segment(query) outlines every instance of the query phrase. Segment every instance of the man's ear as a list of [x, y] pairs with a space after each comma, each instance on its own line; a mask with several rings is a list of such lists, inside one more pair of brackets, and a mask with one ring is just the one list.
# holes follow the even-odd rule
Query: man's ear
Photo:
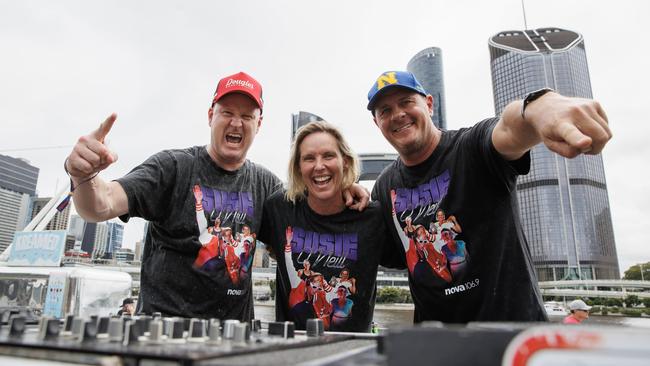
[[263, 120], [263, 116], [260, 116], [259, 121], [258, 119], [257, 129], [256, 133], [258, 133], [260, 128], [261, 128], [262, 120]]
[[213, 109], [211, 106], [208, 111], [208, 120], [210, 126], [211, 124], [212, 118], [214, 111], [213, 113]]
[[426, 100], [427, 100], [427, 104], [429, 111], [430, 115], [433, 115], [434, 111], [435, 101], [432, 95], [427, 95]]
[[378, 126], [377, 120], [375, 116], [373, 114], [373, 120], [376, 126]]

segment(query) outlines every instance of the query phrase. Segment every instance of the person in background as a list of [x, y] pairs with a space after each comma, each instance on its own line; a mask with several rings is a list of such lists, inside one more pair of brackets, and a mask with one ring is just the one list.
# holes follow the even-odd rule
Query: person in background
[[572, 301], [569, 305], [570, 314], [563, 319], [563, 324], [579, 324], [588, 319], [591, 306], [588, 306], [583, 300], [577, 299]]
[[120, 316], [127, 315], [131, 316], [135, 314], [135, 306], [134, 301], [133, 299], [129, 297], [124, 299], [121, 307], [117, 314], [118, 315]]

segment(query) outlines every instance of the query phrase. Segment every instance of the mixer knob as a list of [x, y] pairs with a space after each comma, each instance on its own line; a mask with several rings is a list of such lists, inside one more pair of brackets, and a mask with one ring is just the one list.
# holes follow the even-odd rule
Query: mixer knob
[[292, 322], [286, 321], [284, 322], [270, 322], [268, 332], [269, 335], [276, 335], [281, 336], [284, 338], [294, 338], [295, 324]]
[[53, 339], [57, 338], [60, 332], [61, 324], [59, 320], [57, 319], [47, 317], [43, 317], [40, 321], [39, 326], [39, 334], [38, 339], [43, 340]]
[[206, 337], [206, 333], [207, 321], [203, 319], [191, 319], [191, 321], [188, 336], [188, 341], [198, 342], [205, 341]]
[[217, 342], [220, 340], [221, 336], [221, 328], [220, 330], [221, 323], [219, 319], [214, 318], [209, 320], [209, 340], [212, 342]]
[[150, 341], [155, 343], [160, 342], [162, 341], [163, 329], [163, 322], [159, 319], [153, 319], [149, 324], [149, 339]]
[[124, 327], [124, 323], [123, 319], [119, 318], [110, 318], [108, 326], [108, 335], [109, 341], [114, 342], [121, 342], [123, 339]]
[[237, 343], [243, 343], [247, 342], [250, 338], [250, 328], [248, 323], [240, 323], [234, 325], [233, 341]]
[[324, 331], [324, 324], [322, 319], [317, 318], [313, 318], [311, 319], [307, 319], [306, 326], [306, 335], [309, 337], [317, 337], [323, 334], [322, 328]]
[[226, 339], [232, 339], [234, 336], [234, 327], [235, 325], [240, 323], [239, 320], [238, 320], [229, 319], [224, 321], [223, 330], [223, 338]]

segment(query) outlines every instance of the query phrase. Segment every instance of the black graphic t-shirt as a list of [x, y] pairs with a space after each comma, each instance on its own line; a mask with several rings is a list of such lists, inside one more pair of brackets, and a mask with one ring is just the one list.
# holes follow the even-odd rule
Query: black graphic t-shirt
[[456, 323], [472, 321], [533, 321], [546, 319], [528, 246], [520, 225], [516, 193], [516, 176], [528, 173], [530, 162], [529, 153], [516, 161], [508, 162], [501, 157], [492, 144], [491, 133], [498, 119], [488, 119], [470, 128], [453, 131], [443, 131], [440, 142], [430, 157], [418, 166], [406, 167], [399, 158], [381, 174], [373, 189], [373, 199], [380, 200], [385, 218], [391, 228], [392, 238], [404, 257], [409, 271], [409, 283], [416, 308], [414, 321], [435, 320]]
[[126, 222], [131, 215], [151, 221], [142, 258], [138, 312], [150, 313], [157, 312], [171, 316], [249, 320], [254, 316], [250, 272], [256, 243], [255, 234], [260, 228], [263, 201], [282, 185], [279, 179], [268, 170], [249, 161], [236, 171], [232, 172], [221, 169], [209, 156], [204, 146], [197, 146], [182, 150], [168, 150], [155, 154], [118, 181], [126, 191], [130, 213], [120, 218]]
[[393, 253], [387, 252], [385, 248], [394, 248], [388, 240], [389, 235], [378, 204], [373, 202], [362, 212], [346, 209], [338, 214], [323, 216], [314, 212], [304, 200], [298, 200], [295, 205], [284, 199], [284, 192], [277, 192], [265, 202], [263, 221], [258, 238], [270, 247], [277, 259], [276, 291], [276, 321], [295, 321], [297, 329], [305, 329], [307, 319], [317, 317], [323, 319], [326, 330], [339, 331], [368, 332], [372, 321], [376, 294], [377, 265], [395, 266], [402, 263], [401, 258]]

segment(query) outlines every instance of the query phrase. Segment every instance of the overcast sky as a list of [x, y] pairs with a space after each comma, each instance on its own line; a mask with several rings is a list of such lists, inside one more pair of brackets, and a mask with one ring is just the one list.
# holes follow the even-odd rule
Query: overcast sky
[[[318, 114], [341, 128], [356, 152], [393, 152], [365, 110], [367, 90], [382, 71], [405, 68], [412, 55], [432, 45], [442, 48], [448, 128], [467, 127], [494, 113], [487, 39], [500, 31], [525, 29], [521, 0], [468, 1], [331, 1], [22, 1], [0, 0], [0, 154], [24, 158], [40, 169], [38, 195], [51, 196], [67, 182], [62, 163], [77, 138], [91, 131], [113, 111], [119, 114], [109, 138], [110, 147], [119, 154], [119, 161], [101, 174], [106, 180], [120, 177], [156, 151], [209, 143], [207, 112], [218, 78], [244, 70], [258, 79], [264, 87], [265, 107], [263, 125], [248, 156], [285, 178], [289, 144], [291, 114], [303, 109]], [[649, 163], [650, 159], [650, 129], [644, 109], [650, 104], [648, 55], [650, 1], [644, 0], [616, 1], [550, 0], [525, 3], [528, 29], [553, 26], [579, 32], [584, 36], [594, 97], [605, 106], [614, 135], [603, 154], [621, 273], [635, 263], [650, 261], [647, 233], [643, 228], [650, 223]], [[143, 236], [141, 220], [127, 225], [124, 245], [130, 247]], [[34, 151], [26, 148], [68, 146]]]

